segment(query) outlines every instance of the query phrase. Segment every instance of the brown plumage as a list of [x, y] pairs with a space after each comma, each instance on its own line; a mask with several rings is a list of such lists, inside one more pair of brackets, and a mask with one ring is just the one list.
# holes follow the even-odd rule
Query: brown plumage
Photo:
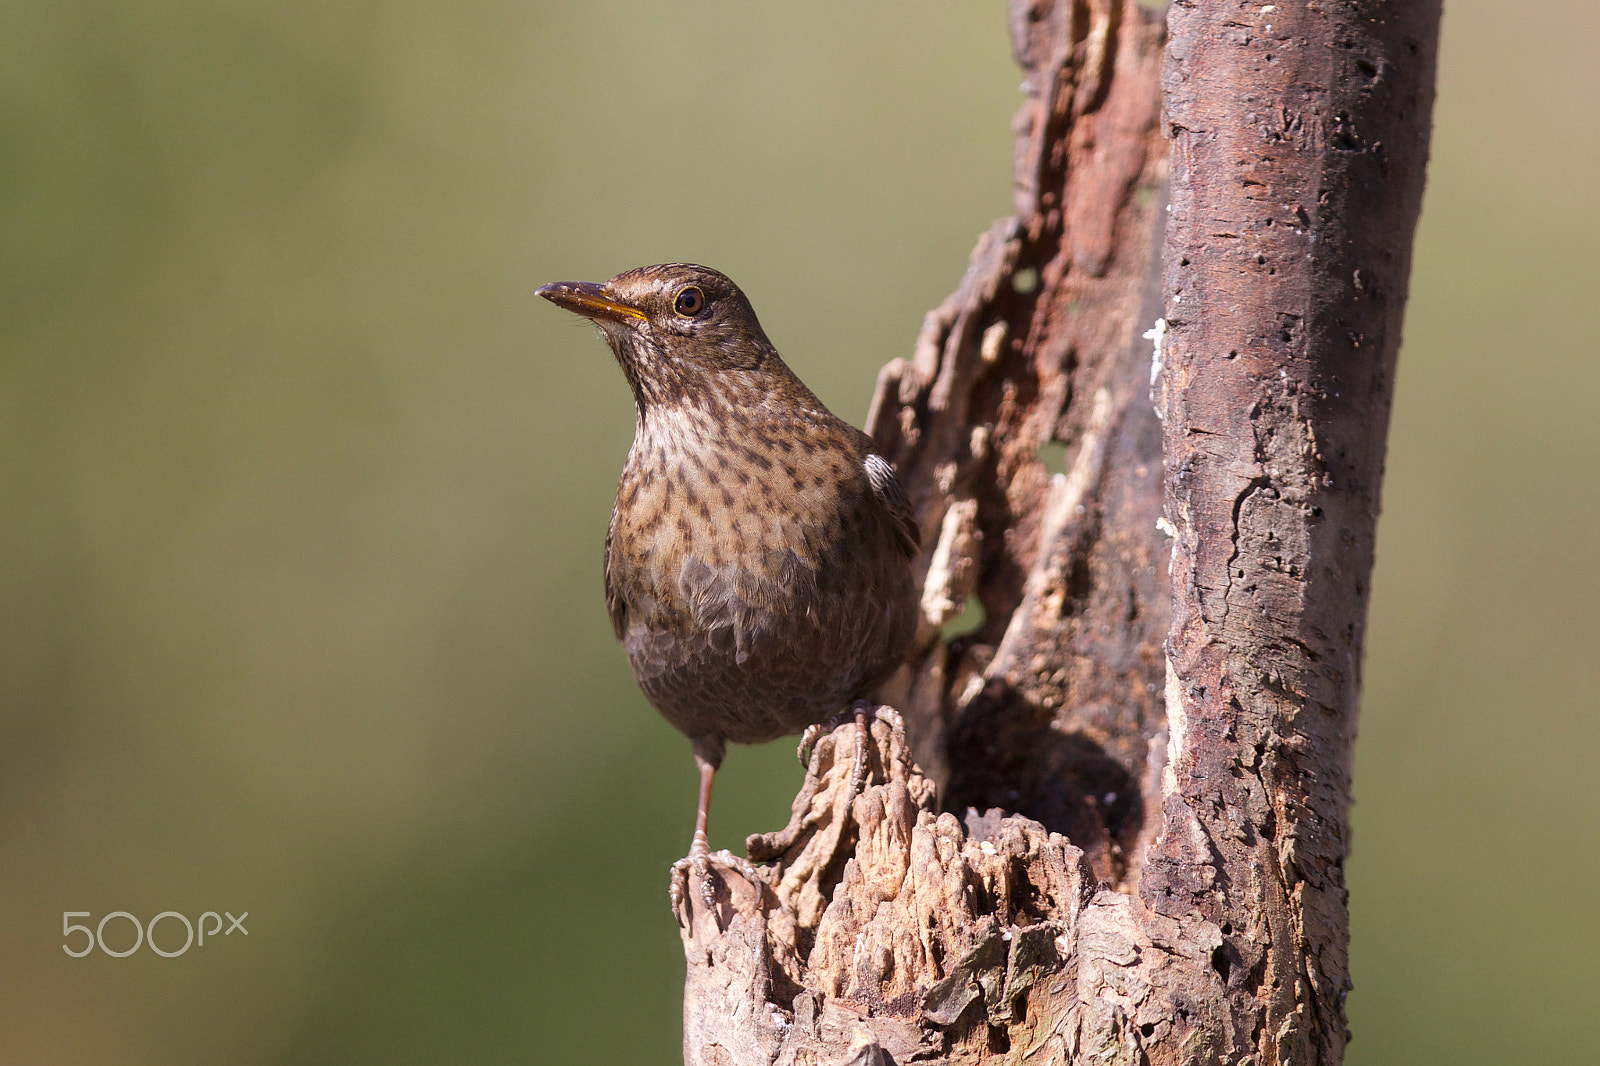
[[636, 407], [635, 438], [622, 475], [606, 543], [605, 586], [609, 614], [640, 688], [665, 717], [691, 740], [703, 781], [691, 860], [702, 875], [708, 847], [704, 833], [711, 781], [727, 742], [758, 743], [800, 731], [841, 711], [853, 699], [865, 696], [902, 661], [915, 629], [918, 605], [910, 568], [918, 537], [914, 516], [890, 466], [867, 435], [832, 414], [788, 368], [766, 336], [744, 294], [722, 273], [692, 264], [668, 264], [627, 271], [602, 284], [555, 282], [537, 294], [598, 324], [632, 388]]

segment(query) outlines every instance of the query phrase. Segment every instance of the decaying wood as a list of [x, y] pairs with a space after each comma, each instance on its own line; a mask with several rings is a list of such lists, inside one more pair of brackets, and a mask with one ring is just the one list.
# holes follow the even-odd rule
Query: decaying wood
[[721, 871], [717, 908], [691, 903], [685, 933], [691, 988], [701, 996], [685, 1016], [687, 1061], [724, 1063], [903, 1062], [944, 1052], [941, 1029], [972, 1017], [992, 1018], [998, 1026], [1022, 1023], [1016, 1007], [1039, 978], [1057, 973], [1076, 918], [1094, 888], [1082, 851], [1026, 819], [969, 816], [965, 823], [934, 809], [934, 786], [911, 762], [903, 732], [879, 721], [872, 725], [872, 777], [858, 795], [851, 786], [856, 745], [851, 727], [820, 740], [788, 828], [750, 843], [753, 858], [778, 857], [772, 878], [755, 885], [732, 871]]
[[[924, 537], [924, 623], [911, 664], [880, 695], [905, 715], [873, 721], [867, 787], [852, 786], [853, 729], [820, 740], [788, 827], [748, 842], [757, 880], [717, 866], [711, 909], [692, 892], [681, 917], [686, 954], [685, 1061], [692, 1064], [1338, 1062], [1344, 1046], [1346, 812], [1363, 628], [1389, 399], [1426, 153], [1438, 5], [1356, 0], [1322, 8], [1201, 2], [1173, 7], [1164, 68], [1162, 22], [1131, 0], [1017, 0], [1010, 20], [1027, 93], [1017, 120], [1016, 213], [982, 236], [958, 291], [928, 317], [912, 358], [884, 368], [868, 422], [919, 507]], [[940, 633], [970, 599], [983, 604], [982, 624], [948, 641]]]
[[[959, 289], [927, 318], [910, 363], [896, 361], [882, 371], [868, 423], [921, 507], [925, 541], [934, 547], [923, 600], [930, 638], [970, 595], [983, 604], [982, 628], [917, 658], [909, 691], [885, 694], [907, 713], [920, 760], [942, 779], [946, 807], [1021, 811], [1075, 840], [1103, 880], [1125, 879], [1158, 777], [1146, 780], [1151, 738], [1161, 727], [1162, 642], [1169, 619], [1165, 542], [1154, 529], [1160, 510], [1161, 430], [1149, 403], [1150, 343], [1141, 336], [1160, 313], [1158, 278], [1166, 147], [1159, 126], [1160, 21], [1135, 3], [1012, 5], [1011, 31], [1027, 94], [1016, 119], [1015, 213], [982, 235]], [[1043, 459], [1059, 453], [1064, 469], [1053, 475]]]

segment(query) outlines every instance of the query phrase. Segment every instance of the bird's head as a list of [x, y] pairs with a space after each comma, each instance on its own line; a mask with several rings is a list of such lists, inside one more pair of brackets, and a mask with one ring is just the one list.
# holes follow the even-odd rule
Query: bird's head
[[716, 270], [693, 264], [676, 263], [643, 267], [624, 272], [603, 283], [557, 282], [540, 287], [536, 293], [565, 309], [590, 319], [598, 326], [628, 378], [641, 413], [651, 406], [765, 386], [761, 391], [798, 384], [766, 336], [748, 299], [730, 279]]

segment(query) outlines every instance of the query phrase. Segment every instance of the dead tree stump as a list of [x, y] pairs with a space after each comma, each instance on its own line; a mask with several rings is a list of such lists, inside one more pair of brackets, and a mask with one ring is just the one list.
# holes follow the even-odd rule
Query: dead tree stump
[[[907, 723], [873, 722], [869, 783], [857, 794], [850, 780], [851, 728], [819, 741], [788, 828], [750, 840], [759, 883], [719, 868], [714, 909], [690, 898], [684, 915], [686, 1064], [1339, 1062], [1345, 1045], [1347, 805], [1363, 633], [1388, 410], [1427, 149], [1438, 0], [1394, 11], [1380, 0], [1281, 6], [1201, 1], [1174, 4], [1168, 24], [1131, 0], [1015, 0], [1009, 17], [1026, 96], [1016, 121], [1016, 213], [982, 235], [958, 290], [927, 318], [912, 357], [883, 368], [867, 425], [897, 467], [923, 524], [924, 623], [911, 662], [881, 695]], [[948, 640], [942, 631], [970, 600], [982, 604], [982, 623]]]

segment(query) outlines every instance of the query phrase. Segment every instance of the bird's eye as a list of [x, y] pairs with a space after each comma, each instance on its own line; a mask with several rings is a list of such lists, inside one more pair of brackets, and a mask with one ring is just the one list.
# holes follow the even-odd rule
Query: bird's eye
[[693, 317], [701, 312], [706, 305], [706, 299], [702, 290], [697, 287], [689, 286], [680, 291], [675, 298], [674, 309], [677, 314], [686, 317]]

